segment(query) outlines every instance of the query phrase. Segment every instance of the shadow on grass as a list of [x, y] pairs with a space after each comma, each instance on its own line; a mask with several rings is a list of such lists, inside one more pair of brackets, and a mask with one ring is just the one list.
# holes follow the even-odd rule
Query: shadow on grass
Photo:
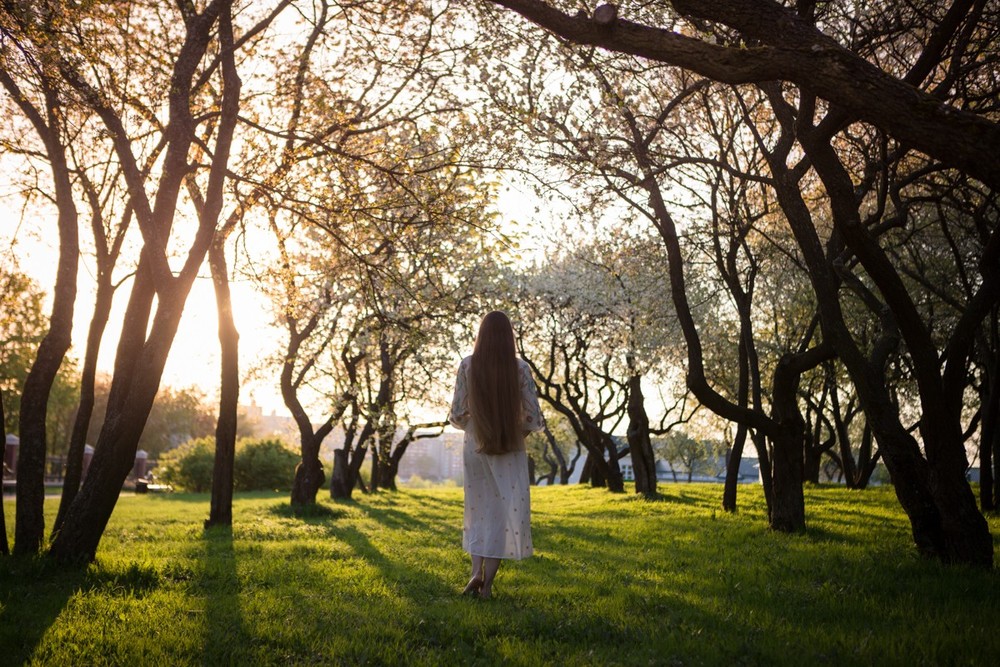
[[392, 550], [382, 549], [364, 532], [350, 525], [332, 529], [333, 537], [349, 546], [358, 557], [371, 564], [378, 570], [382, 580], [398, 595], [411, 601], [426, 599], [428, 594], [435, 597], [444, 594], [450, 594], [454, 584], [434, 575], [431, 564], [409, 558], [405, 550]]
[[233, 544], [232, 528], [228, 526], [215, 526], [204, 531], [201, 556], [202, 562], [200, 584], [205, 593], [205, 631], [203, 656], [205, 664], [240, 664], [239, 655], [249, 647], [251, 638], [246, 629], [240, 604], [240, 583], [237, 571], [237, 564]]
[[454, 530], [449, 529], [446, 523], [440, 522], [441, 515], [437, 514], [431, 517], [436, 520], [430, 522], [414, 517], [411, 512], [388, 508], [359, 504], [358, 509], [363, 513], [387, 528], [403, 531], [419, 530], [435, 534], [443, 539], [453, 538], [457, 531], [461, 531], [461, 518], [459, 518]]
[[0, 559], [0, 647], [4, 648], [0, 661], [6, 664], [22, 664], [32, 659], [46, 633], [57, 621], [70, 599], [79, 592], [97, 591], [104, 595], [116, 597], [140, 597], [160, 586], [161, 576], [154, 567], [133, 562], [123, 565], [104, 566], [98, 562], [90, 565], [64, 566], [45, 556], [31, 557], [9, 557]]
[[4, 647], [2, 660], [10, 664], [24, 664], [31, 658], [44, 634], [56, 621], [69, 599], [82, 587], [87, 578], [86, 568], [80, 567], [64, 570], [43, 556], [30, 558], [8, 557], [0, 559], [0, 605], [0, 646]]
[[270, 507], [268, 511], [282, 517], [289, 518], [300, 519], [308, 523], [323, 523], [343, 517], [346, 514], [344, 510], [317, 502], [313, 504], [300, 507], [293, 507], [289, 502], [284, 502]]

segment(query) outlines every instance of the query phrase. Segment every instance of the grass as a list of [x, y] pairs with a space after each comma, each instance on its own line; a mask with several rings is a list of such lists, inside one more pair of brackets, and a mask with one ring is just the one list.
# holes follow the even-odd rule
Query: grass
[[[363, 496], [352, 502], [322, 501], [319, 511], [308, 517], [294, 517], [283, 494], [238, 495], [233, 529], [202, 529], [209, 499], [203, 495], [122, 497], [100, 546], [97, 562], [79, 570], [58, 570], [45, 559], [0, 559], [0, 664], [79, 665], [125, 664], [564, 665], [786, 665], [821, 664], [992, 665], [1000, 662], [1000, 575], [921, 560], [911, 545], [908, 525], [889, 488], [854, 493], [841, 488], [807, 488], [808, 532], [792, 536], [766, 530], [759, 488], [741, 487], [741, 513], [731, 516], [717, 510], [721, 486], [666, 484], [655, 502], [583, 487], [533, 489], [534, 558], [502, 567], [491, 602], [460, 597], [469, 566], [460, 545], [461, 489], [427, 489]], [[12, 531], [13, 502], [4, 504]], [[1000, 524], [994, 517], [990, 528], [996, 537]]]

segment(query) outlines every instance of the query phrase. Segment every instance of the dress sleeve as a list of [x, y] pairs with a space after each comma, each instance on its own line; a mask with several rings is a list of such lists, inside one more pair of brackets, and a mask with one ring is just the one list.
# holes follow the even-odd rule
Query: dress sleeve
[[459, 367], [456, 380], [456, 384], [449, 416], [449, 421], [452, 425], [461, 430], [465, 430], [470, 418], [468, 406], [468, 396], [467, 363], [464, 359]]
[[519, 362], [519, 368], [522, 409], [524, 416], [524, 427], [526, 432], [535, 432], [544, 429], [544, 422], [538, 400], [538, 390], [527, 365]]

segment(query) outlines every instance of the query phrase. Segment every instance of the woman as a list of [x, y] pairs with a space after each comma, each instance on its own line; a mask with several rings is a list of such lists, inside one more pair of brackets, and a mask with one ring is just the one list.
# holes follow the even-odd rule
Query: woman
[[476, 594], [485, 599], [491, 596], [493, 582], [502, 559], [518, 560], [532, 555], [528, 464], [524, 444], [524, 434], [543, 428], [536, 389], [527, 364], [516, 357], [513, 330], [507, 314], [493, 310], [481, 322], [472, 355], [463, 359], [459, 367], [449, 420], [456, 427], [465, 431], [463, 455], [465, 501], [464, 506], [463, 549], [471, 555], [472, 575], [463, 592]]

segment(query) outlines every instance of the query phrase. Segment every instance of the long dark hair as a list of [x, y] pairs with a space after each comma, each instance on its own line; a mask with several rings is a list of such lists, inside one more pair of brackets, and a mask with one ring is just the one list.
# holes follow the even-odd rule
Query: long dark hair
[[509, 319], [503, 311], [492, 311], [483, 318], [476, 340], [469, 372], [469, 407], [479, 446], [478, 452], [493, 455], [502, 454], [522, 449], [524, 443], [522, 410], [513, 329]]

